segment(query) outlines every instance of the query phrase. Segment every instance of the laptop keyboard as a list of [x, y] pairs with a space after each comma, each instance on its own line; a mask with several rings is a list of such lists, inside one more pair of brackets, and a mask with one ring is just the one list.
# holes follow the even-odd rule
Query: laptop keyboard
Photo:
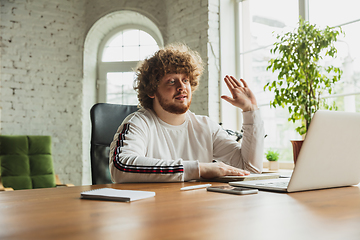
[[269, 182], [267, 183], [258, 183], [254, 185], [259, 186], [264, 186], [271, 187], [286, 188], [288, 186], [289, 182]]

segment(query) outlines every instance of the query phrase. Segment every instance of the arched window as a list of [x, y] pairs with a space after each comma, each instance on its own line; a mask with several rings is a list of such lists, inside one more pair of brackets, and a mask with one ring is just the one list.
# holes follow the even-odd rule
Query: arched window
[[[82, 114], [83, 132], [82, 144], [83, 152], [83, 180], [82, 184], [91, 184], [90, 157], [90, 153], [91, 125], [89, 115], [90, 110], [93, 105], [98, 102], [106, 102], [107, 91], [106, 87], [108, 72], [110, 77], [114, 73], [122, 73], [122, 78], [127, 78], [126, 75], [132, 72], [132, 68], [136, 67], [138, 60], [132, 61], [125, 59], [121, 61], [108, 57], [107, 52], [115, 51], [111, 40], [114, 40], [114, 45], [118, 45], [120, 51], [121, 51], [119, 46], [123, 47], [123, 44], [117, 44], [115, 40], [117, 35], [123, 35], [121, 39], [128, 39], [124, 33], [131, 29], [144, 32], [149, 35], [154, 39], [158, 47], [162, 47], [164, 41], [160, 30], [156, 24], [149, 18], [135, 11], [122, 10], [107, 14], [94, 23], [94, 25], [89, 30], [85, 39], [84, 45], [83, 70], [84, 68], [83, 91], [83, 110]], [[140, 43], [137, 47], [144, 46], [143, 41], [143, 36]], [[122, 82], [119, 76], [119, 80], [115, 80], [115, 82]], [[137, 100], [135, 96], [135, 103], [133, 104], [137, 104]], [[123, 48], [129, 48], [125, 44]], [[103, 54], [105, 57], [103, 62]], [[134, 96], [136, 95], [133, 89]]]
[[98, 102], [103, 102], [119, 104], [127, 104], [136, 105], [138, 102], [136, 93], [133, 88], [135, 76], [134, 70], [139, 62], [157, 51], [161, 45], [161, 41], [152, 31], [141, 26], [122, 26], [122, 27], [115, 29], [104, 38], [100, 46], [98, 58], [98, 79], [97, 83], [98, 93]]

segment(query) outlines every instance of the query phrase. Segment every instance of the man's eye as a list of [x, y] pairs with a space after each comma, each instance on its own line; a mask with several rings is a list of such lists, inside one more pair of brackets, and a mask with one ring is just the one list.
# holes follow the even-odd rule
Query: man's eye
[[176, 82], [173, 80], [169, 80], [169, 84], [174, 84]]
[[190, 81], [188, 79], [184, 79], [183, 81], [184, 83], [188, 83]]

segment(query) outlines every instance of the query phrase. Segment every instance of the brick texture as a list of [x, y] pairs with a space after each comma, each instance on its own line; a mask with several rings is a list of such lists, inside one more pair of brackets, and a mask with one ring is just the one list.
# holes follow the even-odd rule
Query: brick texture
[[219, 0], [190, 0], [186, 1], [180, 0], [166, 0], [167, 18], [167, 30], [168, 42], [185, 42], [190, 48], [199, 52], [204, 62], [204, 73], [201, 79], [199, 89], [194, 93], [191, 110], [197, 114], [207, 115], [215, 121], [219, 121], [219, 38]]
[[2, 109], [1, 116], [1, 135], [52, 135], [53, 146], [53, 154], [55, 171], [64, 182], [71, 182], [77, 185], [81, 184], [81, 168], [82, 164], [81, 147], [82, 134], [81, 127], [81, 120], [82, 72], [82, 52], [85, 33], [84, 14], [84, 5], [82, 1], [56, 1], [38, 0], [34, 1], [19, 0], [1, 1], [1, 105]]
[[[173, 42], [184, 42], [201, 54], [205, 64], [205, 70], [198, 91], [195, 93], [191, 110], [198, 114], [208, 115], [216, 121], [219, 119], [219, 5], [219, 0], [126, 0], [120, 1], [110, 0], [1, 0], [0, 45], [1, 49], [0, 76], [0, 135], [51, 135], [53, 142], [53, 154], [55, 171], [63, 182], [70, 182], [76, 185], [90, 184], [90, 163], [89, 154], [90, 128], [89, 109], [96, 101], [95, 84], [86, 80], [96, 76], [96, 54], [85, 48], [85, 40], [89, 31], [100, 18], [117, 11], [126, 10], [135, 11], [149, 18], [161, 31], [165, 44]], [[92, 57], [85, 60], [83, 56]], [[89, 64], [84, 68], [84, 63]]]

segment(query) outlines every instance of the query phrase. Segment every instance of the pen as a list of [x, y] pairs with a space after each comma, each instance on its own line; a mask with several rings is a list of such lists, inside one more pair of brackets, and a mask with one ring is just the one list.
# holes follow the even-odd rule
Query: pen
[[203, 184], [201, 185], [189, 186], [181, 188], [179, 189], [182, 190], [191, 190], [196, 189], [203, 188], [211, 186], [211, 184]]

